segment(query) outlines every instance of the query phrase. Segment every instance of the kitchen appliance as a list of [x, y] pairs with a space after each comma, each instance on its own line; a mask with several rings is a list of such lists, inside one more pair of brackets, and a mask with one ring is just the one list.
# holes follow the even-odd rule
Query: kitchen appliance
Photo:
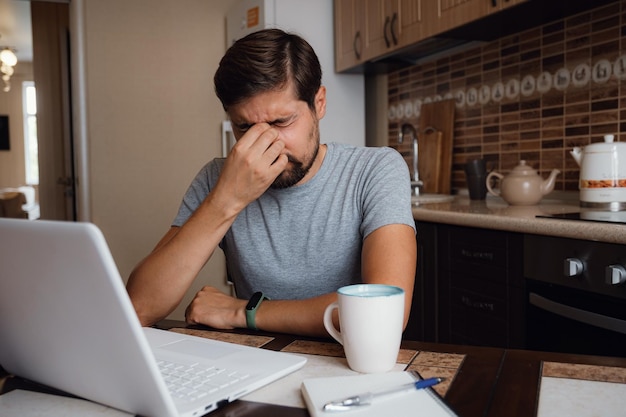
[[[526, 161], [521, 160], [519, 164], [506, 176], [500, 173], [493, 171], [488, 174], [486, 180], [486, 186], [489, 193], [495, 196], [501, 196], [509, 205], [535, 205], [541, 200], [543, 196], [553, 191], [556, 177], [561, 171], [553, 169], [549, 177], [545, 180], [532, 168], [526, 164]], [[500, 182], [500, 189], [492, 188], [491, 183], [494, 179]]]
[[576, 147], [570, 152], [580, 167], [579, 187], [580, 191], [580, 203], [582, 207], [590, 207], [614, 211], [626, 210], [626, 142], [614, 142], [614, 135], [605, 135], [603, 143], [594, 143], [582, 148]]
[[526, 282], [526, 348], [534, 350], [614, 356], [626, 356], [626, 252], [623, 245], [600, 242], [547, 236], [525, 235], [524, 240], [524, 275]]
[[590, 210], [588, 211], [573, 212], [549, 214], [542, 214], [535, 216], [539, 218], [551, 218], [565, 220], [570, 220], [589, 221], [622, 224], [626, 224], [626, 211], [616, 211], [594, 210]]

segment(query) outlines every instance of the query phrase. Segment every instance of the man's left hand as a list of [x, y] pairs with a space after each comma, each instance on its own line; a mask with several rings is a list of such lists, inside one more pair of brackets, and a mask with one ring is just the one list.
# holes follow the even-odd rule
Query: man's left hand
[[248, 301], [238, 299], [223, 293], [214, 287], [206, 286], [199, 291], [186, 309], [185, 316], [186, 322], [190, 324], [200, 324], [209, 326], [218, 329], [246, 328], [245, 307]]

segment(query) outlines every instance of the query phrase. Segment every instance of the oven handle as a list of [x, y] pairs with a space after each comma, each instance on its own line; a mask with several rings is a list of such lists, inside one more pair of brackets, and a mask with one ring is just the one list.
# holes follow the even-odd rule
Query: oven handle
[[558, 303], [531, 292], [529, 295], [529, 300], [530, 304], [547, 311], [576, 321], [588, 324], [592, 326], [601, 328], [619, 333], [626, 334], [626, 321], [576, 308]]

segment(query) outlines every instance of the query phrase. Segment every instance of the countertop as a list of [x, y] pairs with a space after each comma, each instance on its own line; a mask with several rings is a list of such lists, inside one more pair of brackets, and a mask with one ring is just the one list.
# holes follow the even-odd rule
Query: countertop
[[[547, 215], [580, 212], [590, 216], [597, 214], [601, 216], [610, 216], [616, 213], [602, 212], [581, 207], [578, 198], [578, 192], [553, 192], [543, 198], [539, 204], [531, 206], [510, 206], [502, 198], [490, 195], [483, 201], [470, 200], [466, 194], [462, 193], [455, 195], [454, 200], [450, 202], [413, 205], [413, 216], [415, 220], [420, 221], [523, 233], [597, 241], [621, 244], [626, 244], [626, 224], [597, 221], [568, 220], [536, 217], [540, 215]], [[626, 212], [619, 212], [618, 214], [626, 220]]]
[[[574, 409], [577, 416], [612, 416], [620, 414], [626, 381], [626, 358], [606, 357], [516, 350], [487, 347], [452, 345], [404, 340], [398, 359], [398, 366], [402, 369], [418, 371], [422, 377], [445, 376], [447, 381], [434, 388], [460, 417], [545, 417], [571, 415], [571, 408], [563, 408], [562, 403], [575, 405], [575, 400], [587, 395], [586, 403]], [[308, 365], [279, 381], [210, 413], [215, 417], [241, 416], [267, 417], [309, 417], [301, 399], [300, 390], [302, 380], [314, 374], [326, 376], [344, 375], [349, 372], [342, 347], [332, 339], [318, 339], [243, 329], [233, 330], [218, 330], [200, 326], [188, 326], [182, 322], [164, 320], [159, 327], [197, 336], [307, 356]], [[21, 390], [53, 394], [57, 397], [66, 394], [7, 373], [0, 366], [0, 394]], [[27, 411], [19, 415], [34, 415], [35, 405], [21, 402]], [[607, 391], [612, 397], [613, 403], [604, 402]], [[40, 415], [52, 415], [51, 411], [44, 411]], [[13, 397], [0, 396], [8, 401]]]

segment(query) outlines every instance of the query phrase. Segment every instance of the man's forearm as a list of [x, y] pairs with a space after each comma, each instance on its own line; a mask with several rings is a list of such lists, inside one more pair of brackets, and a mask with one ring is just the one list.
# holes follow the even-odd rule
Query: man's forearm
[[268, 331], [319, 337], [328, 337], [328, 334], [324, 327], [323, 321], [324, 311], [328, 305], [337, 300], [336, 293], [330, 293], [320, 296], [304, 300], [275, 300], [265, 301], [259, 308], [257, 312], [256, 321], [257, 327], [262, 330]]

